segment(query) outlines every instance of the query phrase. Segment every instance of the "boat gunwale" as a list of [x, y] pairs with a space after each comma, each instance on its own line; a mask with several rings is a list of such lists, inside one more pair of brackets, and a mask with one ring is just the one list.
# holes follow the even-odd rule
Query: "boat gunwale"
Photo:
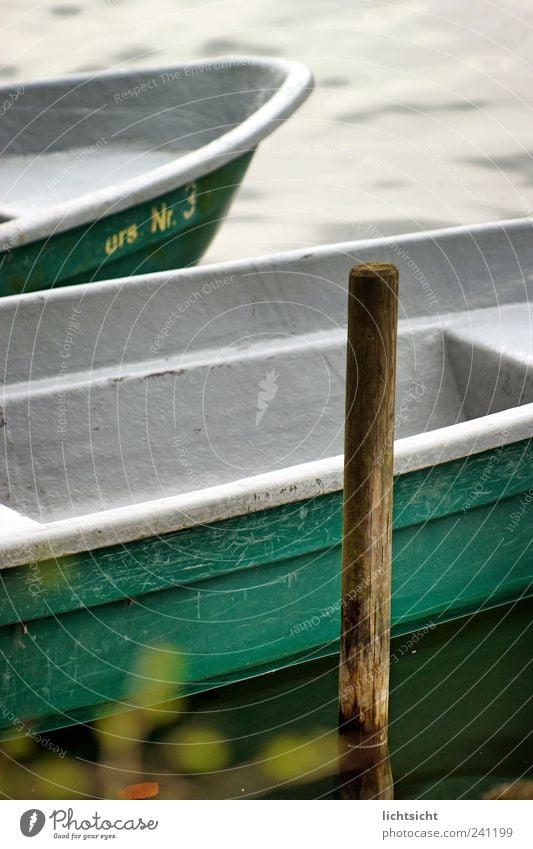
[[[0, 570], [36, 561], [97, 549], [185, 529], [312, 498], [341, 490], [343, 483], [343, 455], [337, 455], [181, 494], [44, 523], [25, 517], [12, 508], [2, 507], [7, 518], [0, 520]], [[245, 273], [253, 274], [289, 263], [330, 257], [335, 251], [349, 256], [367, 248], [421, 242], [466, 235], [475, 240], [476, 236], [498, 231], [508, 238], [510, 233], [532, 228], [533, 218], [523, 218], [475, 225], [466, 225], [392, 237], [388, 236], [299, 249], [265, 256], [203, 265], [196, 268], [150, 274], [10, 296], [0, 300], [0, 310], [18, 310], [19, 305], [68, 299], [98, 296], [98, 292], [111, 292], [126, 285], [130, 288], [189, 280], [211, 274], [218, 275]], [[529, 439], [533, 436], [533, 403], [531, 403], [395, 440], [394, 475], [403, 475]]]
[[[533, 230], [533, 216], [469, 225], [461, 225], [383, 236], [337, 242], [221, 261], [204, 263], [193, 267], [180, 268], [130, 276], [122, 276], [99, 281], [66, 285], [56, 288], [49, 288], [23, 293], [16, 293], [0, 297], [0, 310], [9, 309], [13, 301], [23, 298], [25, 303], [43, 303], [49, 298], [66, 300], [75, 295], [81, 300], [87, 296], [95, 296], [100, 292], [118, 290], [126, 284], [129, 289], [154, 284], [170, 284], [181, 279], [194, 279], [210, 274], [214, 276], [227, 276], [227, 272], [253, 274], [266, 270], [270, 271], [274, 265], [310, 260], [325, 259], [333, 253], [344, 254], [350, 259], [357, 257], [357, 253], [367, 249], [414, 244], [469, 235], [473, 240], [492, 231], [520, 231], [527, 228]], [[0, 234], [4, 225], [0, 226]]]
[[[113, 184], [109, 187], [84, 194], [81, 198], [62, 202], [0, 222], [0, 252], [8, 252], [35, 241], [90, 223], [96, 218], [109, 216], [155, 198], [180, 186], [197, 179], [252, 150], [280, 123], [292, 114], [307, 97], [314, 85], [312, 73], [303, 63], [274, 57], [261, 57], [241, 55], [227, 55], [163, 66], [140, 68], [129, 71], [66, 75], [62, 77], [49, 77], [18, 84], [30, 88], [60, 82], [66, 86], [108, 78], [116, 79], [149, 74], [171, 73], [184, 68], [211, 66], [217, 63], [241, 63], [242, 67], [277, 69], [285, 72], [285, 78], [270, 98], [234, 128], [222, 133], [212, 141], [163, 165], [150, 169], [143, 174]], [[3, 89], [12, 91], [13, 85], [0, 86], [0, 95]]]
[[[11, 523], [8, 516], [0, 541], [0, 571], [29, 563], [111, 546], [213, 523], [241, 515], [246, 515], [340, 491], [343, 487], [343, 455], [338, 455], [199, 490], [44, 523], [24, 517], [13, 509], [4, 507], [6, 513], [17, 519], [17, 525], [7, 530]], [[394, 444], [394, 476], [403, 475], [488, 451], [532, 438], [533, 402], [486, 416], [396, 440]]]

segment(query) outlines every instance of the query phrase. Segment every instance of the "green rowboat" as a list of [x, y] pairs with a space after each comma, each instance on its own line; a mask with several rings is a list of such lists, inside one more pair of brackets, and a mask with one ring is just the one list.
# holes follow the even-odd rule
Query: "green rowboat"
[[208, 247], [226, 213], [258, 143], [296, 109], [313, 87], [310, 72], [300, 64], [282, 60], [245, 57], [227, 57], [152, 69], [77, 75], [0, 87], [0, 101], [4, 107], [0, 137], [0, 296], [50, 287], [185, 266], [195, 263]]
[[275, 256], [5, 298], [0, 304], [0, 359], [6, 380], [2, 401], [3, 442], [0, 637], [2, 660], [0, 719], [4, 734], [20, 733], [20, 727], [52, 728], [160, 699], [163, 684], [167, 696], [192, 692], [336, 652], [339, 633], [342, 475], [346, 293], [349, 268], [357, 262], [377, 260], [399, 264], [401, 285], [396, 416], [392, 622], [396, 636], [520, 598], [529, 592], [532, 570], [533, 433], [532, 328], [529, 304], [533, 277], [532, 222], [520, 220], [317, 248]]

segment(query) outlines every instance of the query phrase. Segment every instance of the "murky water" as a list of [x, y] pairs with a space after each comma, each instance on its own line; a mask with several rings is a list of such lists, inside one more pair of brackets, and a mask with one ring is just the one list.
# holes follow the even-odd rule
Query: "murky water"
[[[337, 768], [337, 658], [327, 658], [162, 706], [162, 710], [134, 712], [44, 735], [41, 745], [25, 737], [3, 745], [0, 791], [14, 798], [57, 798], [116, 797], [124, 787], [141, 782], [159, 783], [159, 798], [330, 798], [339, 795]], [[492, 786], [528, 775], [531, 765], [531, 699], [533, 694], [531, 620], [533, 601], [528, 599], [398, 638], [392, 641], [390, 747], [396, 798], [456, 799], [481, 798]]]

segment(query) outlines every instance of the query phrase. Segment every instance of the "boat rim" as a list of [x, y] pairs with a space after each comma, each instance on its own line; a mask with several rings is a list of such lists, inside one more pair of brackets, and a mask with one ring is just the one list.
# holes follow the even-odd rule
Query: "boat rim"
[[71, 284], [24, 293], [16, 293], [0, 297], [0, 309], [9, 308], [12, 302], [21, 298], [28, 304], [33, 300], [41, 303], [49, 299], [70, 298], [74, 292], [81, 298], [86, 295], [96, 295], [99, 291], [112, 290], [127, 285], [129, 289], [149, 283], [171, 283], [175, 278], [186, 277], [191, 280], [209, 274], [216, 276], [227, 276], [230, 271], [234, 273], [248, 272], [253, 274], [276, 262], [292, 262], [310, 259], [326, 258], [333, 252], [345, 254], [349, 258], [361, 251], [374, 246], [378, 249], [384, 246], [423, 242], [468, 235], [474, 239], [492, 231], [511, 231], [533, 226], [533, 216], [472, 224], [439, 227], [431, 230], [422, 230], [394, 235], [387, 235], [293, 248], [274, 252], [204, 263], [198, 265], [129, 276], [123, 276], [85, 283]]
[[[308, 67], [297, 61], [273, 57], [259, 57], [251, 55], [230, 55], [161, 66], [141, 68], [128, 71], [84, 73], [36, 79], [28, 83], [20, 82], [25, 88], [45, 86], [59, 81], [72, 88], [82, 83], [104, 78], [127, 79], [134, 74], [153, 74], [170, 73], [187, 68], [209, 67], [221, 63], [268, 69], [277, 68], [285, 73], [285, 79], [268, 100], [237, 126], [223, 133], [211, 142], [166, 164], [147, 170], [144, 174], [117, 182], [109, 187], [85, 194], [79, 199], [66, 201], [7, 220], [0, 224], [0, 251], [7, 251], [88, 223], [101, 216], [108, 216], [153, 199], [184, 184], [199, 178], [250, 151], [274, 129], [273, 122], [281, 122], [290, 116], [306, 98], [314, 86], [313, 74]], [[12, 91], [13, 85], [4, 84], [0, 89], [0, 94]]]
[[[23, 516], [11, 508], [0, 506], [0, 570], [34, 561], [127, 543], [139, 539], [178, 531], [313, 498], [343, 490], [343, 455], [337, 455], [190, 492], [44, 523]], [[254, 274], [273, 262], [291, 262], [314, 257], [326, 257], [334, 251], [350, 254], [365, 247], [441, 238], [467, 234], [473, 237], [496, 230], [513, 230], [532, 226], [533, 218], [524, 218], [454, 227], [304, 248], [248, 259], [230, 260], [189, 268], [65, 287], [1, 298], [0, 309], [12, 309], [13, 299], [27, 303], [66, 299], [74, 293], [80, 297], [124, 286], [141, 286], [152, 280], [156, 283], [169, 282], [176, 278], [247, 271]], [[397, 440], [394, 444], [394, 474], [401, 475], [449, 462], [530, 439], [533, 432], [533, 402]]]
[[[0, 555], [2, 559], [0, 570], [33, 562], [131, 542], [135, 540], [179, 531], [318, 497], [343, 490], [343, 455], [338, 455], [186, 493], [44, 523], [22, 516], [11, 508], [3, 507], [0, 516]], [[433, 467], [454, 460], [466, 460], [473, 455], [532, 438], [533, 403], [397, 440], [394, 444], [394, 472], [396, 476]]]

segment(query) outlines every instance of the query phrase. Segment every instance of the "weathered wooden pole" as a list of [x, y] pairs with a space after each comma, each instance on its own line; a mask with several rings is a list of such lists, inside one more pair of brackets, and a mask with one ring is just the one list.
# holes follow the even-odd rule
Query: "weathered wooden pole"
[[397, 320], [398, 270], [393, 264], [356, 265], [350, 273], [348, 319], [342, 567], [342, 600], [339, 684], [339, 728], [341, 740], [340, 769], [344, 795], [349, 798], [393, 799], [387, 740], [389, 680], [393, 460], [393, 440]]

